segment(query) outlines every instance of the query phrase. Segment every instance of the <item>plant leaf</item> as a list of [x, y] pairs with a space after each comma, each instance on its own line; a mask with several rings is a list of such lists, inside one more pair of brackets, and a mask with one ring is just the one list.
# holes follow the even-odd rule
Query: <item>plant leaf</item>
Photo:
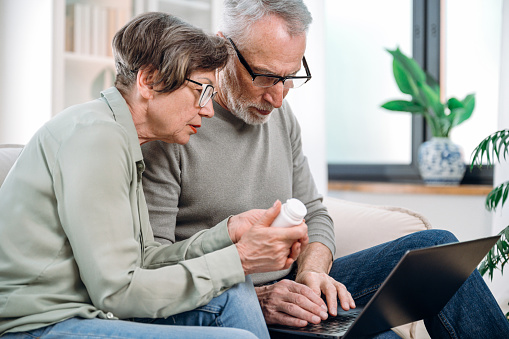
[[401, 92], [405, 94], [414, 95], [414, 92], [415, 84], [411, 84], [412, 79], [410, 79], [402, 64], [395, 59], [393, 61], [393, 72], [396, 83]]
[[426, 74], [414, 59], [408, 57], [402, 53], [398, 47], [396, 50], [386, 50], [393, 55], [395, 61], [399, 62], [402, 68], [408, 73], [408, 77], [413, 79], [417, 83], [426, 83]]
[[470, 118], [472, 114], [475, 107], [475, 94], [468, 94], [462, 102], [463, 108], [464, 109], [459, 112], [459, 117], [453, 127], [458, 125], [462, 123], [466, 120]]
[[498, 206], [503, 206], [507, 200], [509, 192], [509, 180], [499, 185], [492, 190], [487, 196], [485, 201], [485, 205], [486, 209], [491, 211], [495, 211]]
[[482, 169], [483, 159], [486, 159], [488, 166], [491, 166], [495, 161], [499, 161], [502, 156], [505, 160], [509, 152], [509, 129], [504, 129], [506, 130], [501, 130], [494, 133], [482, 140], [476, 148], [472, 151], [471, 171], [475, 165]]
[[428, 85], [423, 83], [424, 84], [418, 84], [418, 86], [426, 100], [427, 105], [431, 107], [437, 117], [445, 117], [444, 106], [440, 101], [439, 93], [437, 93], [431, 89]]
[[414, 113], [422, 113], [425, 109], [420, 105], [414, 102], [402, 100], [394, 100], [392, 101], [388, 101], [380, 107], [393, 111], [409, 112]]
[[479, 272], [480, 272], [481, 276], [485, 276], [484, 275], [488, 270], [488, 265], [486, 260], [483, 260], [480, 264], [478, 268]]
[[459, 108], [463, 107], [463, 103], [456, 98], [452, 97], [447, 101], [447, 105], [450, 110], [452, 110], [456, 108]]

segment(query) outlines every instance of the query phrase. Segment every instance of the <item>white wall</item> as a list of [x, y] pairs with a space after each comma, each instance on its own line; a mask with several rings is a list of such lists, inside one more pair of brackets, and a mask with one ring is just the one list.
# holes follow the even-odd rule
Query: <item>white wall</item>
[[2, 41], [0, 53], [0, 143], [20, 143], [25, 144], [39, 127], [51, 117], [52, 85], [52, 0], [22, 0], [10, 1], [0, 0], [0, 41]]
[[347, 200], [370, 204], [396, 206], [403, 207], [422, 214], [431, 224], [434, 228], [441, 229], [445, 229], [453, 232], [460, 241], [464, 241], [491, 235], [491, 224], [492, 216], [484, 207], [484, 196], [437, 195], [419, 194], [390, 194], [338, 191], [330, 191], [328, 195]]
[[302, 137], [304, 154], [307, 156], [315, 182], [320, 193], [325, 195], [327, 192], [327, 183], [328, 179], [326, 153], [325, 118], [325, 79], [324, 12], [324, 0], [304, 0], [313, 17], [313, 22], [308, 33], [307, 46], [305, 55], [309, 65], [312, 76], [312, 79], [306, 84], [300, 88], [290, 91], [287, 97], [293, 111], [297, 117], [302, 129]]
[[[499, 110], [499, 129], [509, 128], [509, 40], [509, 3], [504, 0], [503, 7], [502, 40], [501, 59]], [[504, 275], [501, 275], [498, 271], [493, 282], [490, 283], [490, 287], [494, 292], [495, 296], [505, 312], [509, 312], [509, 269], [506, 265]], [[493, 215], [492, 234], [497, 234], [502, 229], [509, 225], [509, 202], [503, 208], [499, 208]], [[509, 180], [509, 159], [496, 166], [495, 171], [494, 186], [498, 185]]]

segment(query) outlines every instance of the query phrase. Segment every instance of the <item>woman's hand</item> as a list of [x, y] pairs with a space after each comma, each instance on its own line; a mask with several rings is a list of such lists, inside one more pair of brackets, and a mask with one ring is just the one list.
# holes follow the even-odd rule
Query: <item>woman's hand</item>
[[281, 206], [281, 201], [276, 201], [274, 205], [269, 209], [265, 211], [261, 210], [252, 210], [238, 215], [231, 218], [228, 223], [228, 228], [231, 239], [236, 244], [245, 274], [274, 271], [286, 269], [291, 266], [308, 242], [307, 226], [304, 222], [296, 226], [285, 228], [271, 228], [270, 226], [279, 213]]

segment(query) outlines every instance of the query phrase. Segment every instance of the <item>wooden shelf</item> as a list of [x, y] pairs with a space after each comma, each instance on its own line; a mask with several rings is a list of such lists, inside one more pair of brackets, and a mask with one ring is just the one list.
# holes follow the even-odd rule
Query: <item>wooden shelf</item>
[[418, 194], [441, 195], [445, 195], [486, 196], [494, 187], [487, 185], [470, 185], [448, 186], [429, 186], [422, 184], [396, 183], [368, 182], [344, 181], [329, 181], [328, 189], [332, 191], [343, 191], [388, 194]]

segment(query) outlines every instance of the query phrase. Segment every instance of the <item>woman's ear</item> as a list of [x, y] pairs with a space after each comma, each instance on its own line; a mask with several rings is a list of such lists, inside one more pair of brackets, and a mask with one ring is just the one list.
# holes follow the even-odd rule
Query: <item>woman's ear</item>
[[139, 92], [142, 97], [147, 100], [153, 99], [154, 95], [153, 83], [155, 76], [156, 71], [151, 71], [147, 69], [139, 69], [137, 75], [136, 84]]

